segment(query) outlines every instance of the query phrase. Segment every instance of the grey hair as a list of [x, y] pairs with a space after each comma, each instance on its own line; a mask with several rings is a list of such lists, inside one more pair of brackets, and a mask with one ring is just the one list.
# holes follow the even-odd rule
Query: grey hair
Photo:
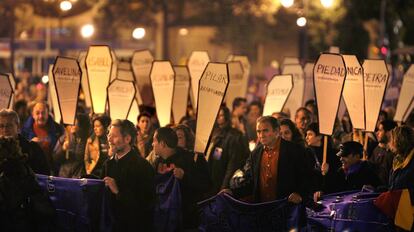
[[0, 110], [0, 117], [8, 117], [13, 119], [16, 124], [16, 125], [20, 125], [20, 120], [18, 115], [14, 110], [8, 109], [4, 109]]

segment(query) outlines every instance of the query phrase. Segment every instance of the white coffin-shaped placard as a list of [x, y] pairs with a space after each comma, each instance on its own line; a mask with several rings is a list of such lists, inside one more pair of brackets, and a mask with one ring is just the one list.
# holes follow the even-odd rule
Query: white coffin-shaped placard
[[174, 66], [175, 76], [174, 93], [172, 109], [173, 113], [174, 123], [178, 125], [179, 122], [186, 114], [188, 100], [190, 85], [190, 77], [189, 72], [187, 66]]
[[319, 56], [314, 68], [314, 80], [315, 92], [318, 110], [319, 128], [321, 134], [328, 135], [332, 135], [335, 120], [338, 110], [339, 104], [341, 97], [344, 83], [346, 76], [346, 68], [342, 56], [338, 54], [332, 54], [326, 53]]
[[150, 74], [151, 81], [153, 92], [154, 93], [156, 110], [159, 122], [161, 127], [168, 125], [171, 121], [171, 115], [172, 105], [174, 90], [174, 84], [175, 74], [172, 66], [169, 61], [153, 61], [152, 68]]
[[210, 59], [209, 55], [207, 51], [193, 51], [190, 56], [187, 64], [189, 71], [191, 79], [191, 92], [192, 94], [190, 95], [193, 107], [196, 111], [198, 100], [197, 102], [198, 93], [198, 89], [199, 81], [203, 72], [207, 65], [210, 60]]
[[110, 81], [111, 82], [116, 79], [118, 71], [118, 63], [119, 63], [116, 55], [114, 51], [111, 49], [112, 65]]
[[117, 119], [127, 119], [128, 114], [132, 104], [135, 99], [135, 85], [133, 81], [128, 81], [116, 79], [110, 83], [107, 90], [108, 92], [108, 100], [109, 110], [110, 116], [112, 120]]
[[0, 110], [8, 108], [10, 104], [13, 92], [13, 88], [9, 79], [9, 78], [8, 74], [0, 74]]
[[414, 97], [413, 97], [410, 104], [405, 113], [403, 118], [403, 122], [406, 122], [410, 114], [413, 112], [414, 108]]
[[229, 78], [230, 80], [228, 88], [225, 97], [226, 105], [231, 108], [233, 101], [236, 97], [245, 97], [245, 96], [242, 92], [244, 76], [243, 73], [243, 69], [242, 65], [240, 61], [230, 61], [232, 62], [228, 62]]
[[281, 112], [293, 88], [293, 78], [291, 74], [286, 75], [276, 75], [271, 79], [267, 85], [267, 89], [265, 101], [263, 111], [263, 116], [271, 116], [275, 112]]
[[414, 64], [411, 64], [409, 68], [405, 74], [404, 75], [402, 84], [399, 97], [398, 100], [396, 111], [394, 118], [394, 120], [399, 122], [403, 121], [403, 118], [405, 113], [410, 105], [411, 100], [414, 96]]
[[305, 80], [304, 97], [303, 102], [305, 102], [305, 104], [308, 100], [315, 99], [314, 87], [313, 82], [313, 73], [314, 63], [310, 62], [309, 62], [305, 64], [304, 68]]
[[105, 113], [106, 102], [107, 98], [107, 92], [106, 90], [110, 80], [111, 76], [112, 62], [112, 58], [110, 48], [107, 46], [94, 45], [89, 47], [88, 52], [86, 58], [86, 65], [88, 76], [88, 78], [91, 95], [93, 112], [96, 113]]
[[88, 78], [85, 61], [87, 52], [85, 51], [81, 51], [78, 57], [78, 61], [81, 69], [82, 74], [81, 83], [81, 87], [84, 95], [85, 101], [85, 103], [88, 108], [92, 108], [91, 97], [90, 91]]
[[249, 80], [250, 73], [251, 67], [250, 63], [247, 56], [239, 55], [234, 55], [232, 61], [240, 61], [242, 65], [243, 69], [243, 76], [241, 92], [241, 97], [244, 97], [245, 99], [247, 92], [247, 87]]
[[80, 89], [81, 81], [81, 70], [79, 65], [76, 59], [58, 56], [55, 61], [52, 71], [61, 114], [63, 123], [70, 125], [74, 125], [75, 121], [79, 93]]
[[304, 76], [304, 72], [300, 64], [288, 64], [284, 66], [283, 72], [281, 73], [285, 75], [290, 73], [293, 77], [293, 83], [294, 83], [292, 91], [284, 107], [289, 109], [291, 115], [291, 119], [294, 120], [295, 113], [297, 109], [301, 107], [303, 102], [304, 91], [305, 81]]
[[6, 75], [8, 75], [10, 83], [12, 87], [12, 96], [8, 107], [9, 109], [13, 109], [15, 98], [16, 83], [14, 78], [13, 74], [9, 73]]
[[49, 91], [52, 104], [53, 112], [54, 117], [53, 118], [56, 123], [60, 124], [62, 118], [59, 104], [56, 89], [55, 82], [53, 74], [53, 65], [49, 65], [48, 75], [49, 79]]
[[131, 63], [132, 63], [132, 67], [136, 80], [135, 80], [138, 87], [138, 91], [142, 97], [143, 105], [154, 105], [154, 98], [150, 78], [150, 73], [152, 65], [154, 58], [149, 50], [142, 50], [140, 51], [135, 51], [133, 55]]
[[133, 72], [131, 66], [129, 62], [118, 62], [117, 70], [117, 74], [116, 79], [122, 80], [135, 82], [135, 80]]
[[369, 132], [374, 132], [375, 130], [377, 121], [383, 100], [389, 76], [386, 64], [384, 60], [368, 60], [370, 59], [364, 61], [363, 65], [364, 77], [364, 85], [365, 103], [366, 125], [365, 130]]
[[285, 66], [285, 65], [294, 64], [300, 64], [299, 58], [297, 57], [291, 57], [287, 56], [289, 57], [284, 57], [281, 64], [280, 68], [283, 72], [283, 70]]
[[140, 114], [138, 100], [136, 99], [134, 99], [128, 114], [128, 118], [127, 119], [133, 123], [136, 124], [137, 122], [137, 118], [139, 115]]
[[233, 56], [233, 54], [229, 54], [226, 59], [225, 62], [227, 63], [231, 61], [233, 61], [234, 54]]
[[197, 117], [195, 141], [195, 152], [201, 153], [205, 153], [211, 133], [219, 111], [220, 106], [223, 102], [229, 82], [228, 68], [227, 64], [219, 63], [209, 63], [203, 73], [199, 83], [198, 102], [199, 107], [197, 113]]
[[353, 127], [357, 129], [365, 129], [364, 92], [364, 85], [363, 70], [360, 64], [355, 55], [343, 55], [343, 57], [346, 67], [347, 76], [345, 81], [342, 95], [347, 109], [351, 119]]

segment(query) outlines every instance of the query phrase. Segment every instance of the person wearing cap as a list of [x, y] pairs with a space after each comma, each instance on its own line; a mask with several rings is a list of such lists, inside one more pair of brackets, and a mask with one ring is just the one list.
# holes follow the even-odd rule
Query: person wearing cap
[[361, 160], [363, 152], [363, 148], [361, 144], [357, 142], [353, 141], [349, 141], [344, 143], [340, 145], [340, 150], [337, 154], [340, 158], [342, 166], [336, 173], [335, 178], [335, 186], [333, 186], [335, 192], [355, 190], [361, 190], [365, 186], [370, 186], [375, 188], [380, 185], [380, 181], [373, 168], [367, 161]]

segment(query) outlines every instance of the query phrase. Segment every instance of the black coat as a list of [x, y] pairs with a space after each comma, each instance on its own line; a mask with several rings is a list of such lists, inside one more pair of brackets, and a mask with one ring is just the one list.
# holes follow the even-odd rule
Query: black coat
[[370, 185], [377, 188], [381, 183], [379, 177], [376, 175], [374, 167], [366, 161], [361, 161], [360, 168], [356, 171], [346, 175], [343, 168], [338, 169], [335, 175], [335, 181], [331, 183], [333, 183], [333, 188], [334, 192], [348, 191], [355, 190], [361, 190], [364, 185]]
[[236, 170], [242, 168], [249, 154], [248, 144], [246, 139], [240, 131], [236, 129], [230, 127], [221, 131], [214, 136], [212, 141], [213, 147], [209, 156], [208, 164], [212, 182], [212, 187], [209, 194], [213, 195], [217, 194], [220, 190], [225, 188], [229, 188], [229, 182], [231, 178]]
[[119, 193], [116, 195], [112, 194], [111, 202], [115, 219], [115, 222], [113, 231], [152, 231], [153, 219], [153, 210], [155, 199], [154, 172], [150, 164], [143, 158], [139, 155], [135, 149], [133, 149], [119, 160], [113, 158], [105, 162], [103, 169], [104, 170], [103, 177], [108, 176], [114, 178], [118, 187]]
[[22, 150], [22, 153], [24, 153], [28, 155], [28, 159], [27, 163], [29, 167], [33, 170], [34, 173], [46, 175], [50, 175], [50, 168], [48, 164], [46, 156], [43, 151], [37, 143], [30, 141], [29, 141], [22, 136], [23, 135], [18, 135], [19, 144]]
[[391, 170], [389, 181], [389, 190], [399, 189], [403, 189], [407, 188], [413, 190], [414, 188], [414, 157], [411, 158], [411, 159], [405, 167], [394, 170]]
[[201, 200], [201, 196], [209, 189], [210, 185], [210, 181], [208, 176], [207, 167], [207, 163], [203, 157], [198, 156], [196, 163], [194, 160], [194, 153], [188, 151], [178, 147], [177, 146], [175, 154], [171, 156], [164, 160], [159, 156], [155, 161], [154, 167], [157, 169], [158, 165], [161, 163], [168, 165], [174, 164], [175, 167], [183, 169], [184, 173], [183, 179], [180, 182], [180, 187], [182, 198], [183, 224], [185, 228], [196, 228], [198, 225], [198, 219], [197, 202]]
[[[277, 185], [276, 183], [277, 188], [276, 193], [278, 199], [286, 198], [293, 192], [299, 193], [303, 198], [307, 193], [306, 181], [307, 169], [305, 163], [305, 151], [303, 147], [281, 139], [278, 164]], [[230, 182], [231, 188], [236, 197], [240, 197], [247, 196], [252, 194], [255, 202], [261, 202], [260, 197], [260, 168], [262, 155], [264, 151], [264, 146], [259, 143], [251, 153], [244, 166], [241, 171], [243, 175], [238, 175], [240, 172], [236, 172]]]

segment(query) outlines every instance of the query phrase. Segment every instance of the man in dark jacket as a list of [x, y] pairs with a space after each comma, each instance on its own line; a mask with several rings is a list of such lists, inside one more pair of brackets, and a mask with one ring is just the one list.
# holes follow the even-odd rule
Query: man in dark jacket
[[34, 105], [32, 110], [32, 114], [27, 120], [21, 130], [22, 136], [29, 140], [37, 143], [41, 148], [46, 156], [49, 166], [52, 170], [53, 174], [57, 174], [54, 165], [53, 154], [53, 150], [59, 138], [63, 133], [63, 128], [58, 124], [54, 122], [49, 114], [49, 108], [47, 104], [43, 102], [39, 102]]
[[113, 208], [113, 214], [115, 219], [113, 231], [152, 231], [153, 221], [153, 215], [152, 213], [155, 199], [154, 178], [154, 174], [153, 170], [148, 162], [138, 154], [137, 149], [132, 146], [136, 143], [136, 130], [134, 125], [127, 120], [116, 120], [112, 122], [108, 136], [108, 140], [112, 154], [111, 159], [106, 161], [103, 168], [103, 179], [106, 185], [112, 193], [111, 201]]
[[335, 178], [335, 184], [334, 188], [336, 192], [343, 191], [357, 190], [361, 190], [365, 186], [369, 186], [376, 187], [380, 185], [380, 181], [373, 168], [367, 161], [362, 161], [361, 159], [363, 152], [363, 148], [361, 144], [353, 141], [349, 141], [344, 143], [340, 145], [340, 150], [337, 154], [340, 158], [342, 166], [337, 172]]
[[27, 154], [28, 156], [27, 164], [35, 173], [39, 174], [50, 175], [50, 169], [48, 163], [44, 154], [42, 150], [37, 143], [30, 141], [26, 140], [22, 135], [18, 134], [19, 122], [19, 118], [16, 112], [12, 110], [6, 109], [0, 110], [0, 136], [17, 138], [23, 154]]
[[306, 172], [304, 161], [304, 148], [282, 139], [280, 136], [280, 126], [278, 120], [270, 116], [265, 116], [257, 119], [257, 134], [260, 142], [251, 153], [242, 170], [236, 172], [230, 182], [231, 190], [236, 197], [240, 197], [252, 195], [254, 202], [263, 202], [286, 198], [291, 202], [296, 203], [301, 203], [306, 194], [307, 189], [305, 184]]
[[[174, 175], [180, 182], [180, 186], [182, 202], [183, 225], [185, 230], [192, 230], [197, 228], [198, 224], [198, 214], [196, 204], [200, 199], [201, 194], [208, 190], [209, 186], [209, 180], [208, 173], [203, 173], [195, 169], [196, 165], [194, 161], [194, 154], [191, 153], [177, 146], [178, 139], [176, 133], [171, 128], [163, 127], [156, 130], [153, 139], [153, 148], [155, 153], [158, 157], [154, 163], [157, 174], [163, 174], [172, 171]], [[198, 166], [203, 170], [207, 170], [207, 164], [205, 160], [200, 158]]]

